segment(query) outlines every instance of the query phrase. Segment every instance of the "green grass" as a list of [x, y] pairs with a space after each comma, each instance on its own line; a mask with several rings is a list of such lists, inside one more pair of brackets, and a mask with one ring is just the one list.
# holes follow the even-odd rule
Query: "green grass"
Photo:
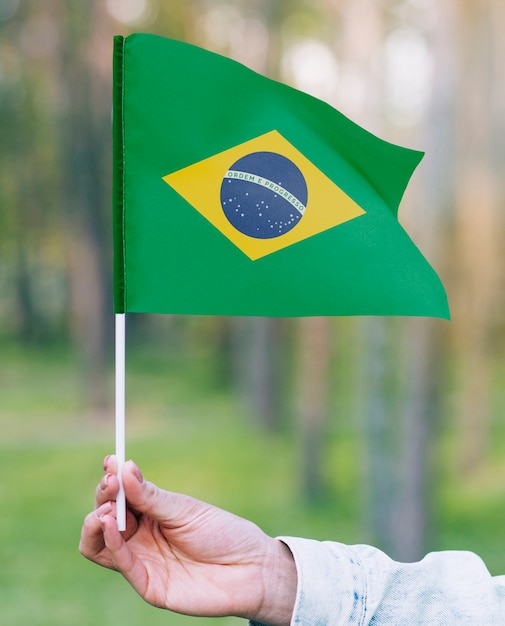
[[[2, 623], [11, 626], [95, 626], [103, 622], [113, 626], [208, 624], [223, 626], [245, 623], [234, 618], [205, 620], [176, 615], [147, 606], [119, 575], [88, 563], [77, 551], [81, 523], [91, 506], [104, 455], [113, 450], [113, 409], [96, 416], [86, 405], [76, 359], [67, 349], [22, 350], [12, 345], [2, 345], [0, 361], [0, 502], [0, 613]], [[224, 389], [216, 389], [203, 356], [174, 366], [168, 357], [134, 350], [128, 364], [128, 455], [137, 461], [148, 478], [173, 491], [184, 491], [254, 520], [269, 534], [297, 535], [351, 542], [367, 542], [360, 520], [360, 481], [359, 444], [353, 432], [334, 432], [328, 442], [329, 452], [326, 473], [331, 497], [316, 506], [301, 502], [297, 491], [297, 442], [293, 436], [266, 436], [260, 433], [239, 402]], [[483, 474], [464, 482], [445, 468], [436, 487], [436, 530], [432, 546], [437, 549], [455, 548], [477, 550], [494, 573], [505, 573], [505, 543], [503, 537], [505, 502], [501, 477], [505, 471], [503, 444], [494, 443], [494, 459]], [[449, 434], [445, 452], [448, 456], [452, 442]]]

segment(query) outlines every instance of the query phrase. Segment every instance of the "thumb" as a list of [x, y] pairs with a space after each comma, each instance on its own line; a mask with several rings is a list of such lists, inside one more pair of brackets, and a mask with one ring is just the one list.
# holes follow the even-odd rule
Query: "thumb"
[[176, 526], [201, 513], [210, 507], [202, 502], [184, 495], [166, 491], [151, 482], [145, 480], [138, 466], [131, 460], [124, 463], [122, 472], [122, 476], [125, 493], [129, 508], [146, 515], [155, 520], [169, 526]]
[[141, 513], [147, 514], [151, 516], [156, 512], [161, 513], [161, 508], [164, 508], [161, 493], [163, 491], [153, 484], [145, 480], [138, 466], [131, 460], [124, 463], [122, 470], [122, 479], [126, 497], [129, 507]]

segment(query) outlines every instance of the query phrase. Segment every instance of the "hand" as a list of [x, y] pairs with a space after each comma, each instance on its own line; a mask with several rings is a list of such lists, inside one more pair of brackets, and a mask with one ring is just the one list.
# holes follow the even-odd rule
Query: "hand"
[[144, 479], [136, 465], [131, 460], [123, 465], [123, 481], [127, 502], [127, 524], [125, 533], [118, 532], [115, 516], [115, 500], [118, 490], [115, 456], [106, 457], [104, 467], [106, 473], [97, 488], [95, 510], [85, 518], [79, 549], [85, 557], [105, 567], [119, 571], [145, 600], [155, 606], [190, 615], [211, 617], [229, 615], [243, 617], [274, 626], [289, 625], [295, 600], [297, 576], [293, 558], [286, 545], [268, 536], [251, 522], [187, 496], [165, 491]]

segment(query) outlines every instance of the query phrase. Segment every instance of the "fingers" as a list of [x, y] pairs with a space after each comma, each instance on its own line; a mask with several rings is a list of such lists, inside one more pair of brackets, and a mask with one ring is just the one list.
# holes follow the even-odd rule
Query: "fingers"
[[[201, 515], [212, 507], [188, 496], [168, 492], [159, 488], [149, 481], [145, 481], [139, 469], [133, 461], [128, 461], [123, 465], [122, 476], [127, 502], [127, 531], [123, 533], [122, 539], [128, 540], [137, 531], [139, 514], [144, 514], [161, 523], [167, 528], [183, 525], [196, 517]], [[88, 558], [96, 559], [93, 555], [104, 549], [107, 542], [103, 537], [103, 516], [115, 513], [115, 503], [110, 511], [105, 512], [104, 506], [114, 503], [120, 486], [116, 475], [117, 469], [116, 457], [112, 455], [105, 458], [104, 463], [105, 474], [96, 488], [95, 497], [95, 512], [89, 515], [83, 528], [83, 537], [82, 544]]]
[[103, 534], [102, 521], [103, 516], [110, 515], [115, 513], [115, 506], [114, 502], [119, 487], [117, 479], [114, 474], [115, 470], [115, 459], [112, 457], [106, 457], [104, 464], [104, 469], [107, 473], [102, 478], [95, 491], [95, 506], [93, 511], [86, 516], [83, 524], [79, 546], [79, 550], [86, 558], [106, 567], [113, 567], [112, 561], [106, 550]]
[[147, 574], [146, 569], [142, 562], [131, 548], [129, 544], [118, 530], [115, 517], [111, 515], [103, 515], [100, 521], [107, 553], [111, 560], [112, 567], [121, 573], [142, 596], [147, 584]]
[[90, 560], [103, 566], [109, 568], [113, 567], [113, 562], [106, 548], [103, 532], [103, 520], [105, 516], [110, 517], [115, 514], [115, 508], [113, 502], [106, 502], [86, 516], [83, 524], [79, 546], [80, 553]]
[[[95, 508], [100, 507], [108, 501], [115, 501], [119, 490], [119, 482], [116, 475], [117, 469], [117, 463], [115, 455], [110, 455], [105, 458], [104, 463], [104, 469], [106, 473], [101, 480], [96, 489], [95, 498]], [[129, 539], [135, 532], [137, 528], [137, 521], [135, 516], [128, 506], [127, 513], [127, 527], [123, 535], [124, 539]]]
[[127, 541], [118, 530], [115, 515], [115, 503], [107, 502], [86, 517], [83, 525], [79, 547], [81, 554], [88, 559], [107, 568], [118, 570], [127, 578], [132, 575], [139, 566], [139, 562], [129, 547]]
[[[117, 476], [117, 461], [115, 455], [110, 455], [104, 458], [104, 468], [105, 474], [96, 488], [95, 499], [95, 508], [99, 507], [104, 503], [110, 500], [115, 500], [119, 490], [119, 482]], [[142, 474], [136, 465], [132, 461], [128, 461], [123, 466], [123, 484], [125, 473], [130, 474], [130, 478], [133, 478], [133, 482], [143, 484], [143, 479]]]
[[[106, 457], [104, 461], [104, 468], [105, 474], [100, 481], [95, 492], [95, 509], [84, 519], [79, 547], [80, 552], [87, 558], [103, 566], [116, 569], [112, 555], [108, 549], [105, 529], [109, 527], [112, 522], [115, 526], [115, 531], [121, 542], [129, 539], [135, 532], [137, 528], [137, 520], [128, 510], [127, 519], [127, 531], [121, 536], [117, 530], [117, 523], [115, 519], [116, 508], [115, 501], [119, 488], [119, 483], [116, 475], [117, 467], [116, 457], [112, 455]], [[109, 529], [108, 539], [112, 541], [111, 537]]]
[[[153, 519], [166, 521], [181, 514], [186, 515], [189, 509], [196, 506], [208, 506], [187, 496], [172, 493], [161, 489], [152, 483], [145, 481], [137, 465], [132, 461], [128, 461], [123, 464], [122, 478], [129, 511], [147, 514]], [[105, 474], [96, 488], [95, 497], [95, 509], [110, 501], [115, 501], [119, 488], [119, 483], [116, 475], [117, 469], [116, 457], [112, 455], [105, 458], [104, 463]]]
[[117, 471], [117, 460], [115, 455], [108, 455], [104, 458], [103, 467], [105, 472], [108, 473], [114, 473], [114, 475]]
[[99, 507], [108, 501], [115, 500], [119, 489], [119, 484], [116, 475], [111, 473], [106, 473], [102, 478], [96, 489], [95, 496], [95, 509]]

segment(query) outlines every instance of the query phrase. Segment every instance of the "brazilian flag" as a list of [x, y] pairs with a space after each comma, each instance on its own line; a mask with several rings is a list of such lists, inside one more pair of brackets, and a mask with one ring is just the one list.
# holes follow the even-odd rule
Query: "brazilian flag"
[[151, 35], [136, 34], [114, 41], [114, 276], [116, 313], [143, 312], [186, 314], [281, 316], [342, 315], [406, 315], [449, 318], [447, 298], [439, 278], [399, 224], [396, 209], [422, 153], [389, 144], [362, 129], [332, 107], [304, 93], [264, 77], [231, 60], [187, 44]]

